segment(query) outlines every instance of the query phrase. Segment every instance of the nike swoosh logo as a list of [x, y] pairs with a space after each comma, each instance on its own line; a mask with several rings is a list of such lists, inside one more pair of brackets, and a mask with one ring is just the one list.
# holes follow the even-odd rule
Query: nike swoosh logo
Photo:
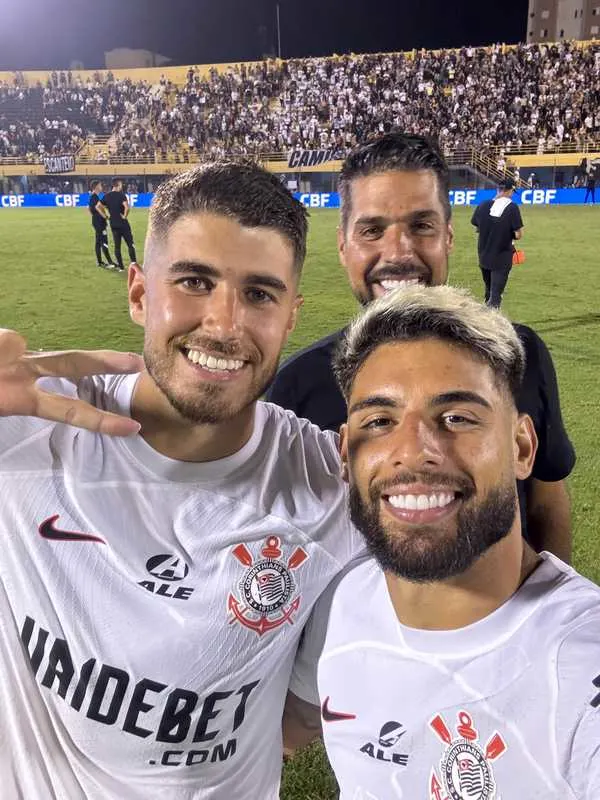
[[106, 543], [103, 539], [95, 535], [86, 533], [61, 530], [55, 527], [55, 523], [59, 519], [59, 515], [53, 515], [39, 525], [39, 533], [43, 538], [54, 541], [72, 541]]
[[321, 711], [323, 720], [326, 722], [330, 722], [348, 720], [356, 719], [356, 715], [352, 714], [332, 711], [329, 708], [329, 695], [323, 702]]

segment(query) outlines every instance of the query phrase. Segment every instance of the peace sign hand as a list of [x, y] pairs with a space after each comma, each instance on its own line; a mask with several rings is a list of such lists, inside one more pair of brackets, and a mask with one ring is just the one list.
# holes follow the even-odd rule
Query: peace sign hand
[[100, 410], [85, 401], [44, 391], [37, 384], [38, 379], [44, 377], [59, 377], [76, 381], [88, 375], [134, 373], [142, 370], [144, 366], [142, 356], [130, 353], [121, 353], [107, 350], [95, 351], [66, 351], [31, 353], [26, 350], [26, 341], [22, 336], [12, 330], [0, 329], [0, 416], [35, 416], [53, 421], [65, 423], [103, 434], [118, 436], [127, 436], [138, 432], [141, 425], [128, 417]]

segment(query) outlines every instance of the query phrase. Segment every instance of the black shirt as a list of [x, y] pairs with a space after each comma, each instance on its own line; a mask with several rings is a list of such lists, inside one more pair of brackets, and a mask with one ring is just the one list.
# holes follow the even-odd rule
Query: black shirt
[[96, 227], [102, 228], [106, 227], [107, 222], [104, 216], [101, 215], [96, 208], [99, 202], [101, 202], [100, 198], [98, 194], [94, 192], [91, 194], [90, 199], [88, 205], [91, 215], [92, 220], [92, 224]]
[[125, 193], [113, 190], [103, 196], [103, 204], [109, 211], [111, 227], [125, 227], [126, 221], [123, 216], [125, 206], [123, 205], [128, 201]]
[[510, 201], [500, 216], [491, 216], [490, 212], [496, 200], [488, 200], [480, 204], [474, 212], [471, 222], [479, 231], [478, 247], [479, 259], [481, 266], [489, 270], [507, 269], [512, 265], [513, 241], [515, 232], [523, 227], [523, 224], [519, 208], [514, 202]]
[[[516, 323], [514, 326], [525, 349], [526, 365], [524, 379], [517, 402], [518, 411], [531, 416], [539, 441], [531, 478], [552, 482], [566, 478], [572, 470], [575, 462], [575, 453], [562, 421], [556, 375], [550, 353], [541, 338], [531, 328]], [[347, 414], [346, 404], [333, 376], [332, 359], [337, 344], [344, 333], [344, 329], [328, 336], [296, 354], [282, 365], [265, 399], [294, 412], [299, 417], [306, 418], [322, 428], [337, 431], [346, 420]], [[518, 482], [523, 532], [526, 536], [526, 482]]]

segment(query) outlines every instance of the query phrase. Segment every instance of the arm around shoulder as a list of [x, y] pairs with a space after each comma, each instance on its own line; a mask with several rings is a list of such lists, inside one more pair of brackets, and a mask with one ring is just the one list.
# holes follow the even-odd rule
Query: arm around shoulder
[[295, 751], [306, 746], [316, 739], [322, 737], [321, 715], [319, 706], [306, 701], [289, 691], [286, 700], [283, 717], [283, 742], [285, 755], [290, 755]]

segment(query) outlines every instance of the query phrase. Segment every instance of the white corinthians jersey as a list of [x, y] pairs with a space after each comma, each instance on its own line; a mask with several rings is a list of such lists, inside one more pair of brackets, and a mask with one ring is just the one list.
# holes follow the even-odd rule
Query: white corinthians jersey
[[[281, 766], [281, 713], [299, 637], [315, 600], [361, 545], [348, 520], [335, 438], [275, 406], [258, 403], [254, 433], [241, 451], [220, 461], [199, 464], [174, 461], [152, 450], [141, 437], [112, 438], [37, 419], [13, 417], [0, 420], [0, 793], [1, 800], [162, 799], [276, 800]], [[136, 376], [97, 378], [80, 383], [78, 395], [105, 409], [127, 413]], [[64, 382], [59, 390], [73, 394], [75, 387]]]
[[[489, 617], [463, 629], [448, 631], [425, 631], [407, 628], [397, 621], [380, 567], [370, 559], [351, 569], [318, 603], [293, 675], [292, 691], [309, 702], [320, 703], [326, 748], [341, 789], [341, 800], [600, 800], [600, 589], [552, 556], [544, 553], [542, 563], [511, 599]], [[318, 696], [314, 693], [315, 659], [323, 647], [318, 667]]]

